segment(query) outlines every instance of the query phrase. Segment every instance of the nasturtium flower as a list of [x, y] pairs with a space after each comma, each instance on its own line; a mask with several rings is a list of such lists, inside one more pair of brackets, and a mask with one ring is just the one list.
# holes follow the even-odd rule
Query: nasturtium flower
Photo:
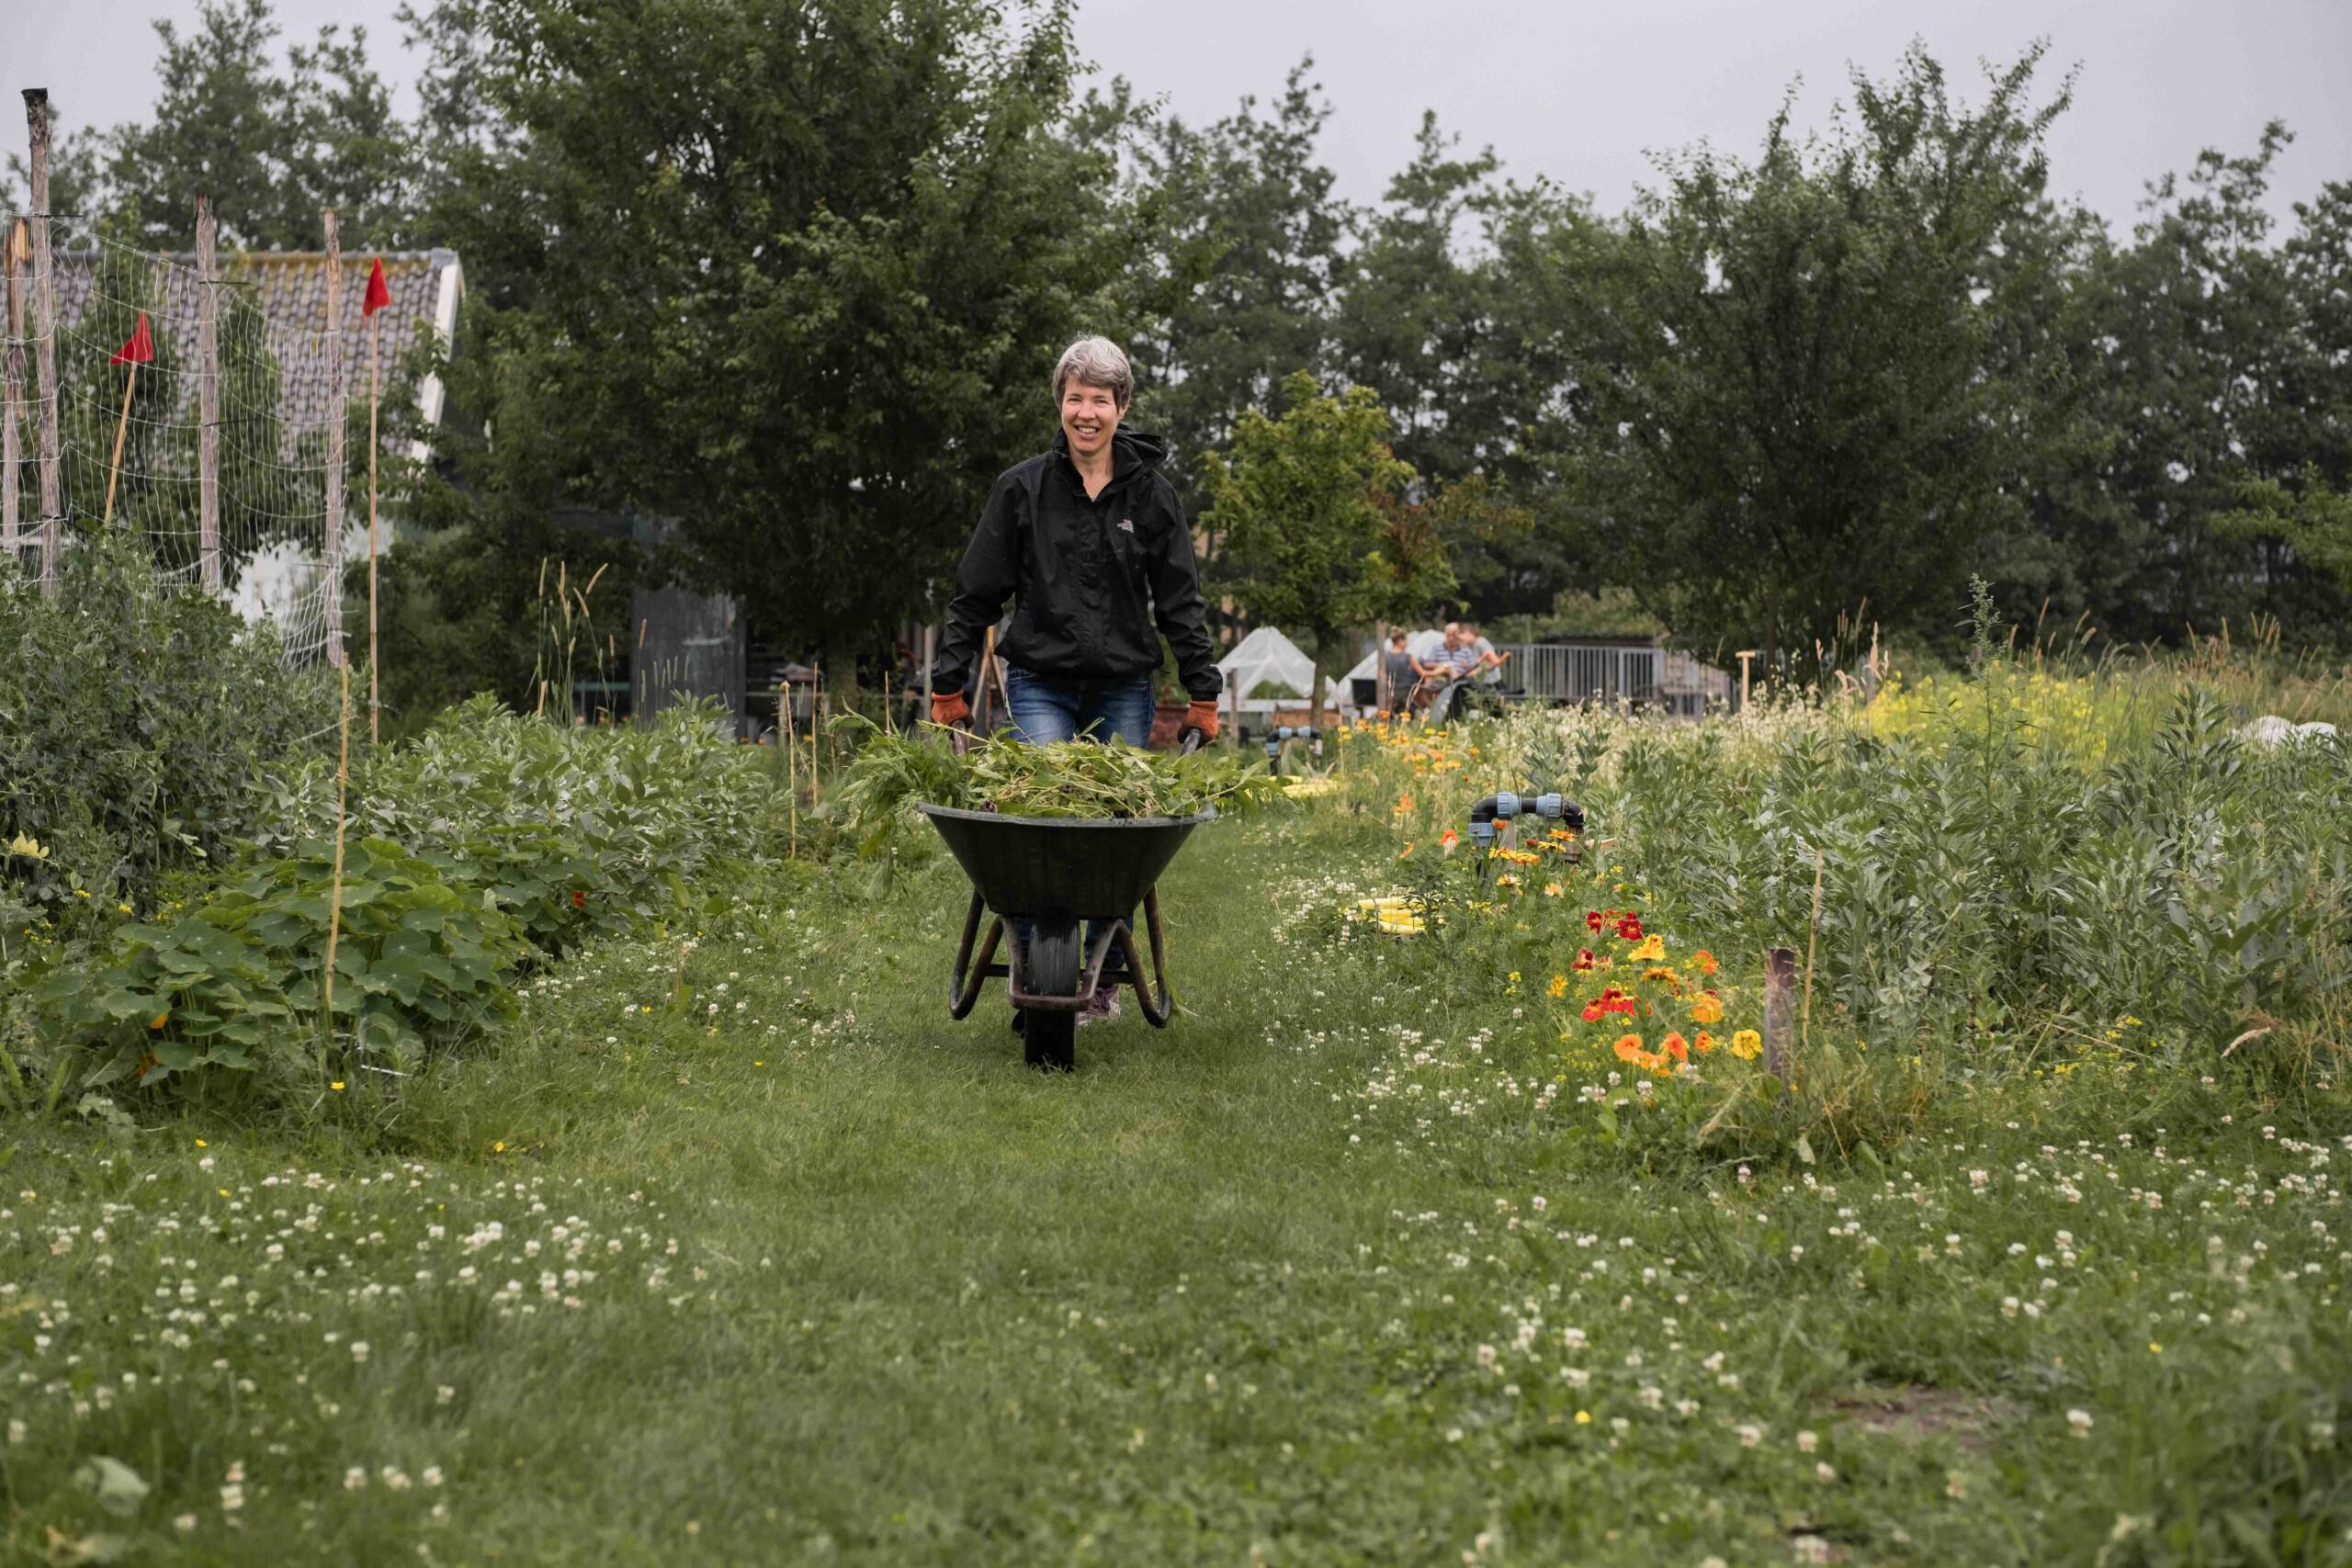
[[1589, 930], [1597, 932], [1601, 930], [1604, 922], [1603, 913], [1597, 910], [1589, 910], [1586, 917], [1586, 922]]
[[1595, 955], [1589, 948], [1580, 949], [1572, 967], [1578, 971], [1589, 971], [1595, 967]]
[[1679, 1032], [1669, 1032], [1661, 1042], [1662, 1052], [1679, 1060], [1687, 1060], [1689, 1055], [1688, 1043]]
[[1730, 1048], [1735, 1055], [1743, 1060], [1752, 1060], [1761, 1053], [1761, 1036], [1756, 1030], [1743, 1029], [1735, 1032]]
[[1710, 951], [1701, 949], [1692, 955], [1691, 964], [1703, 974], [1713, 975], [1719, 969], [1719, 964]]
[[1717, 1043], [1713, 1036], [1704, 1030], [1696, 1031], [1690, 1043], [1692, 1050], [1698, 1054], [1704, 1055], [1710, 1053]]
[[1701, 994], [1692, 1006], [1691, 1014], [1693, 1021], [1702, 1025], [1710, 1025], [1722, 1021], [1723, 1009], [1720, 999], [1712, 992]]
[[[1655, 962], [1663, 960], [1665, 956], [1663, 939], [1655, 933], [1640, 940], [1638, 944], [1628, 956], [1635, 961]], [[1631, 922], [1634, 925], [1634, 937], [1640, 938], [1638, 922]]]
[[1552, 976], [1549, 986], [1549, 995], [1555, 998], [1565, 997], [1568, 988], [1568, 981], [1565, 975], [1556, 973]]

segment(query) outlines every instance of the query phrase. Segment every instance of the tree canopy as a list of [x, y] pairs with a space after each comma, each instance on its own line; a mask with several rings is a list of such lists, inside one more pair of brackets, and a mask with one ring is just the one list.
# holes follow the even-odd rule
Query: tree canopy
[[[416, 558], [416, 602], [488, 626], [514, 622], [540, 554], [605, 552], [638, 573], [732, 592], [776, 640], [853, 650], [931, 608], [994, 475], [1052, 436], [1046, 378], [1057, 349], [1084, 331], [1124, 341], [1139, 371], [1133, 421], [1171, 438], [1170, 469], [1242, 611], [1337, 635], [1325, 609], [1268, 597], [1269, 556], [1229, 535], [1251, 449], [1307, 415], [1384, 424], [1380, 513], [1443, 556], [1453, 603], [1530, 627], [1658, 625], [1690, 648], [1770, 647], [1800, 660], [1855, 617], [1948, 647], [1967, 577], [1981, 572], [2020, 624], [2049, 612], [2128, 642], [2263, 615], [2303, 644], [2352, 640], [2352, 591], [2334, 566], [2352, 453], [2352, 181], [2273, 221], [2267, 192], [2288, 130], [2155, 178], [2128, 232], [2048, 191], [2045, 139], [2070, 96], [2033, 48], [1963, 91], [1917, 46], [1883, 74], [1854, 71], [1828, 130], [1803, 137], [1784, 107], [1748, 156], [1704, 147], [1662, 156], [1657, 186], [1615, 214], [1460, 145], [1432, 117], [1378, 201], [1345, 201], [1321, 151], [1334, 108], [1302, 60], [1272, 97], [1204, 122], [1172, 116], [1128, 80], [1080, 93], [1068, 2], [1011, 12], [989, 0], [413, 0], [401, 17], [425, 60], [420, 119], [398, 118], [356, 29], [281, 48], [267, 0], [205, 0], [187, 34], [164, 25], [164, 93], [155, 116], [62, 145], [55, 191], [147, 244], [182, 244], [196, 190], [211, 192], [233, 245], [311, 246], [321, 204], [337, 205], [358, 244], [454, 244], [471, 284], [440, 457], [453, 480], [418, 515], [458, 535]], [[556, 512], [637, 517], [662, 546], [567, 539]], [[1347, 565], [1316, 604], [1348, 600]]]

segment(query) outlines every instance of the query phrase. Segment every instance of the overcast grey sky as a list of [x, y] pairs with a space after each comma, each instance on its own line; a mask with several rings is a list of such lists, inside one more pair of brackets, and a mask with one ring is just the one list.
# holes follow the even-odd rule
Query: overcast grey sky
[[[1424, 107], [1472, 147], [1491, 144], [1516, 175], [1543, 175], [1615, 210], [1650, 174], [1647, 152], [1705, 140], [1729, 151], [1750, 151], [1790, 82], [1802, 75], [1799, 122], [1816, 126], [1844, 90], [1849, 62], [1883, 74], [1917, 35], [1973, 96], [1976, 60], [2010, 61], [2037, 35], [2051, 39], [2050, 85], [2078, 63], [2076, 103], [2052, 133], [2053, 180], [2125, 229], [2148, 176], [2186, 167], [2202, 146], [2251, 149], [2266, 118], [2283, 118], [2298, 136], [2280, 164], [2273, 204], [2279, 212], [2331, 178], [2352, 178], [2352, 96], [2342, 85], [2352, 59], [2352, 0], [1572, 0], [1505, 7], [1408, 0], [1081, 0], [1078, 37], [1085, 56], [1192, 119], [1215, 118], [1245, 94], [1273, 99], [1290, 65], [1311, 51], [1318, 81], [1336, 107], [1323, 150], [1347, 197], [1372, 200], [1407, 157]], [[149, 111], [153, 95], [152, 17], [193, 17], [196, 0], [0, 0], [0, 54], [11, 86], [47, 85], [70, 127], [108, 123]], [[367, 23], [386, 75], [407, 85], [414, 63], [399, 50], [394, 0], [277, 0], [287, 28], [305, 36], [323, 21]], [[9, 112], [0, 145], [21, 148], [21, 121]]]

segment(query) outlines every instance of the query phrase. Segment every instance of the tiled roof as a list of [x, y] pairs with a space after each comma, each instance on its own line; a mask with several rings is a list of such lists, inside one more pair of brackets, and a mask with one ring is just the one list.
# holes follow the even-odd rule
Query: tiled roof
[[[266, 341], [280, 372], [280, 412], [288, 434], [324, 426], [330, 398], [326, 322], [328, 261], [322, 253], [246, 253], [220, 257], [221, 281], [232, 288], [245, 290], [262, 310]], [[456, 252], [437, 250], [386, 254], [382, 257], [391, 301], [378, 316], [381, 357], [388, 378], [401, 356], [434, 334], [446, 283], [460, 290], [462, 275]], [[198, 279], [192, 253], [153, 256], [153, 277], [147, 289], [151, 325], [160, 351], [186, 371], [196, 367], [198, 332]], [[368, 333], [360, 312], [373, 254], [345, 254], [340, 321], [344, 336], [347, 396], [363, 400], [368, 387]], [[71, 338], [96, 289], [101, 263], [113, 274], [124, 265], [121, 256], [91, 250], [60, 250], [53, 261], [60, 336]], [[437, 421], [440, 402], [437, 386], [424, 389], [425, 417]], [[193, 404], [195, 377], [181, 376], [180, 401]], [[193, 419], [193, 406], [172, 416]]]

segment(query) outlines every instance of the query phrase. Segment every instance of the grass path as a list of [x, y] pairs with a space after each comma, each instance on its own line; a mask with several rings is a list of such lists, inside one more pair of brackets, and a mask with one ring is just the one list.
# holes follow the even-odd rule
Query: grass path
[[[1645, 1178], [1539, 1131], [1495, 1093], [1419, 1113], [1359, 1092], [1415, 1047], [1483, 1085], [1467, 1040], [1508, 1017], [1442, 1018], [1384, 987], [1372, 959], [1279, 942], [1275, 892], [1346, 853], [1281, 816], [1205, 832], [1162, 886], [1185, 1018], [1163, 1033], [1133, 1018], [1080, 1034], [1080, 1073], [1056, 1080], [1023, 1072], [999, 999], [952, 1025], [942, 998], [960, 897], [938, 876], [878, 902], [820, 881], [752, 898], [694, 949], [636, 942], [582, 957], [536, 988], [509, 1042], [418, 1085], [399, 1110], [339, 1099], [301, 1138], [206, 1118], [122, 1137], [77, 1129], [29, 1138], [0, 1168], [0, 1379], [12, 1408], [1, 1476], [13, 1545], [108, 1536], [163, 1560], [232, 1562], [1290, 1562], [1953, 1561], [2245, 1561], [2345, 1562], [2343, 1480], [2311, 1474], [2351, 1414], [2339, 1174], [2347, 1154], [2232, 1122], [2176, 1138], [1956, 1107], [1952, 1139], [1881, 1168]], [[120, 1515], [75, 1470], [103, 1453], [151, 1489]]]

